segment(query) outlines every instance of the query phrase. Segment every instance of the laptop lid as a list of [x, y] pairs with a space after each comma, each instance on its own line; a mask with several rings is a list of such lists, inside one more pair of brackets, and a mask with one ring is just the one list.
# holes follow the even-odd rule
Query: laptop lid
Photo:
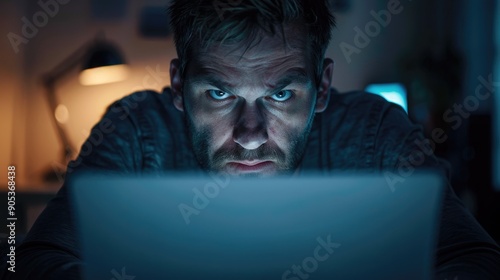
[[81, 176], [70, 183], [85, 266], [85, 279], [290, 279], [431, 279], [443, 180], [433, 174], [413, 174], [395, 187], [384, 176], [358, 175], [312, 176], [288, 178], [278, 177], [263, 179], [240, 179], [221, 176], [204, 177], [196, 176], [168, 176], [161, 178], [97, 176]]

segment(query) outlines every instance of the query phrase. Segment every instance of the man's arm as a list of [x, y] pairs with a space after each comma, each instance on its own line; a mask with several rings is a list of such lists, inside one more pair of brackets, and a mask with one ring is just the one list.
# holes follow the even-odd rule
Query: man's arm
[[[500, 279], [500, 248], [479, 224], [458, 198], [448, 183], [444, 191], [437, 252], [436, 253], [436, 279], [457, 279], [461, 280], [468, 279]], [[430, 168], [446, 170], [446, 164], [435, 156], [433, 152], [433, 139], [424, 139], [421, 129], [411, 123], [406, 114], [399, 106], [389, 104], [384, 108], [383, 117], [378, 133], [377, 139], [382, 139], [376, 145], [375, 151], [381, 153], [378, 158], [383, 159], [380, 164], [387, 170], [392, 170], [394, 175], [403, 178], [411, 175], [411, 168]], [[392, 177], [393, 187], [397, 188], [398, 177]]]

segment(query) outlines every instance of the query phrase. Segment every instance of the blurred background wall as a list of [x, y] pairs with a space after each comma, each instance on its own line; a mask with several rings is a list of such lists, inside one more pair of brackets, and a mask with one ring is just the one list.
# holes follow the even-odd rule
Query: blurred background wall
[[[500, 217], [500, 201], [498, 193], [494, 191], [493, 179], [499, 172], [493, 168], [495, 146], [500, 140], [498, 125], [493, 118], [500, 107], [498, 94], [492, 92], [491, 97], [468, 106], [467, 117], [460, 117], [460, 123], [447, 121], [443, 115], [450, 109], [455, 117], [454, 104], [463, 105], [468, 96], [474, 98], [476, 89], [482, 80], [500, 76], [493, 71], [499, 65], [496, 59], [498, 47], [494, 34], [500, 34], [500, 28], [495, 21], [498, 6], [495, 0], [476, 1], [470, 0], [418, 0], [331, 0], [337, 19], [337, 24], [327, 55], [335, 60], [334, 87], [341, 91], [364, 89], [368, 84], [396, 82], [404, 84], [408, 92], [409, 116], [416, 122], [421, 124], [428, 136], [434, 128], [442, 128], [449, 137], [445, 142], [436, 146], [436, 154], [447, 159], [453, 167], [452, 183], [457, 192], [490, 233], [499, 239], [500, 233], [495, 221]], [[47, 182], [45, 174], [65, 164], [61, 159], [62, 149], [45, 95], [42, 76], [100, 33], [119, 47], [130, 67], [129, 79], [121, 82], [95, 86], [84, 86], [79, 83], [77, 69], [57, 83], [56, 92], [59, 102], [65, 105], [69, 113], [64, 127], [73, 146], [78, 149], [89, 134], [90, 129], [100, 118], [110, 103], [134, 91], [146, 88], [157, 90], [169, 85], [168, 69], [170, 60], [176, 57], [172, 36], [160, 37], [148, 36], [148, 30], [140, 32], [140, 26], [144, 24], [141, 13], [145, 7], [153, 7], [151, 11], [163, 12], [169, 0], [120, 1], [116, 0], [1, 0], [0, 5], [0, 95], [0, 132], [0, 170], [6, 170], [9, 164], [16, 165], [17, 190], [31, 195], [45, 193], [49, 199], [60, 186], [60, 181]], [[12, 44], [12, 33], [22, 36], [27, 21], [41, 23], [23, 43]], [[28, 214], [27, 228], [45, 203], [44, 199]], [[58, 7], [50, 16], [43, 8], [48, 2]], [[0, 186], [6, 191], [7, 177], [0, 175]], [[40, 15], [45, 12], [47, 21]], [[389, 12], [391, 18], [384, 17]]]

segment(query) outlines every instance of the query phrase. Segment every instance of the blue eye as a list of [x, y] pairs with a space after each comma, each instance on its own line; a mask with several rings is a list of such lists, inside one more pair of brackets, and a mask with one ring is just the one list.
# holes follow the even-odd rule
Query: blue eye
[[293, 96], [293, 91], [291, 90], [283, 90], [279, 92], [272, 95], [271, 98], [276, 101], [281, 102], [287, 101], [289, 99]]
[[206, 93], [212, 98], [216, 100], [224, 100], [232, 96], [231, 94], [218, 90], [207, 90]]

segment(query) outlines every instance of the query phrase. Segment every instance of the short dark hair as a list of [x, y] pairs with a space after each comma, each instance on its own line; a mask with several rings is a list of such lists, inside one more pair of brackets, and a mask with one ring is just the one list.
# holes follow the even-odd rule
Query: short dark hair
[[[335, 19], [330, 11], [326, 0], [172, 0], [169, 10], [170, 16], [170, 22], [173, 29], [176, 48], [178, 56], [181, 62], [181, 73], [183, 73], [192, 51], [193, 41], [199, 48], [205, 48], [216, 42], [221, 44], [228, 43], [236, 43], [248, 40], [249, 44], [248, 48], [261, 30], [271, 35], [282, 32], [284, 24], [298, 23], [306, 27], [307, 36], [313, 61], [316, 67], [315, 72], [317, 80], [322, 71], [322, 62], [331, 37], [331, 31], [335, 24]], [[276, 26], [281, 26], [281, 29], [276, 30]]]

